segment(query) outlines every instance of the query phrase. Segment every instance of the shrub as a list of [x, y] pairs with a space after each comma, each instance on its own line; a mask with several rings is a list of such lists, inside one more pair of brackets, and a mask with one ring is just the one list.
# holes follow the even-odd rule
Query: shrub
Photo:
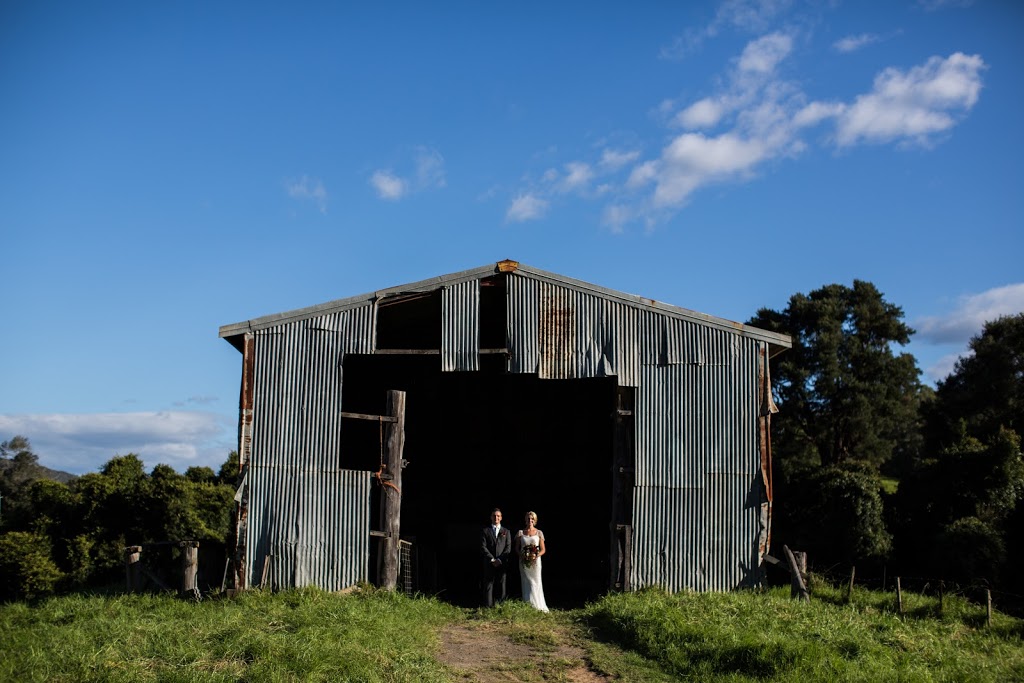
[[0, 576], [4, 577], [0, 590], [3, 599], [32, 599], [52, 593], [57, 584], [64, 576], [52, 560], [50, 543], [47, 537], [27, 532], [8, 532], [0, 536]]

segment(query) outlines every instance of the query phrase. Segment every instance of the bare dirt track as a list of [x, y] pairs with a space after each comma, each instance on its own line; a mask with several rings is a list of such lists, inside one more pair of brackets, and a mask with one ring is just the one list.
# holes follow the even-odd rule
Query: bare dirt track
[[441, 645], [438, 659], [464, 680], [485, 683], [516, 681], [566, 681], [572, 683], [604, 682], [611, 679], [590, 669], [584, 650], [572, 642], [572, 636], [565, 630], [544, 633], [534, 637], [521, 630], [506, 630], [492, 623], [470, 622], [448, 627], [440, 633]]

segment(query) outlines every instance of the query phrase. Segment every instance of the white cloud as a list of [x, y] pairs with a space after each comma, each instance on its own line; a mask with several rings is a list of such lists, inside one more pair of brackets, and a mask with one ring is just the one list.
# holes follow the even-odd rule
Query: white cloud
[[425, 146], [414, 147], [412, 163], [414, 167], [411, 178], [397, 174], [390, 169], [378, 169], [371, 175], [369, 183], [376, 191], [379, 198], [390, 201], [397, 201], [413, 193], [431, 189], [438, 189], [446, 186], [446, 175], [444, 159], [438, 150]]
[[1024, 283], [1018, 283], [990, 289], [979, 294], [962, 296], [958, 301], [954, 310], [944, 315], [924, 317], [917, 320], [912, 325], [917, 331], [916, 338], [935, 344], [948, 344], [953, 343], [966, 345], [972, 337], [980, 334], [985, 323], [1006, 315], [1013, 315], [1024, 312]]
[[660, 58], [674, 60], [681, 59], [698, 50], [706, 39], [716, 37], [723, 28], [730, 28], [750, 33], [757, 33], [765, 31], [777, 17], [789, 10], [792, 4], [791, 0], [726, 0], [719, 4], [714, 19], [705, 26], [688, 28], [685, 32], [673, 39], [671, 44], [660, 49]]
[[777, 32], [765, 36], [749, 43], [745, 48], [739, 59], [738, 67], [741, 72], [750, 72], [758, 74], [770, 74], [778, 65], [792, 51], [792, 38], [784, 33]]
[[747, 174], [760, 161], [765, 158], [767, 150], [764, 145], [755, 140], [745, 140], [733, 134], [726, 134], [709, 138], [701, 134], [687, 133], [676, 137], [665, 149], [660, 160], [642, 165], [635, 170], [629, 181], [633, 187], [654, 181], [653, 207], [658, 208], [681, 206], [694, 190], [709, 183]]
[[977, 101], [982, 87], [981, 72], [986, 66], [980, 56], [956, 53], [947, 58], [932, 57], [924, 64], [904, 72], [894, 68], [887, 68], [875, 78], [873, 92], [857, 97], [838, 119], [837, 141], [842, 147], [861, 142], [886, 142], [903, 139], [925, 144], [929, 141], [929, 136], [946, 131], [957, 123], [956, 113], [969, 111]]
[[534, 220], [542, 217], [548, 208], [549, 202], [530, 193], [523, 193], [515, 197], [508, 208], [506, 215], [506, 222], [522, 222], [530, 220]]
[[304, 201], [310, 201], [314, 202], [322, 213], [326, 213], [328, 198], [328, 194], [323, 184], [320, 180], [303, 175], [300, 179], [286, 181], [285, 187], [289, 197]]
[[157, 412], [74, 414], [0, 415], [0, 438], [5, 439], [15, 435], [27, 436], [44, 466], [79, 474], [94, 471], [116, 455], [135, 453], [150, 467], [163, 462], [181, 471], [190, 466], [209, 466], [216, 469], [236, 446], [233, 433], [234, 425], [218, 414], [195, 411], [164, 411]]
[[840, 103], [812, 102], [799, 110], [793, 117], [793, 125], [799, 128], [807, 127], [815, 125], [826, 119], [839, 116], [847, 107]]
[[408, 185], [407, 181], [386, 170], [378, 170], [373, 173], [370, 180], [370, 184], [374, 187], [377, 192], [378, 196], [382, 199], [394, 201], [402, 198], [408, 191]]
[[640, 155], [640, 151], [630, 151], [626, 152], [610, 149], [604, 149], [599, 163], [602, 168], [611, 171], [617, 170], [630, 163], [634, 162]]
[[565, 165], [566, 171], [565, 177], [561, 183], [561, 191], [566, 192], [581, 191], [586, 189], [594, 174], [589, 164], [581, 162], [570, 162]]
[[833, 49], [841, 53], [851, 53], [865, 46], [879, 41], [880, 37], [875, 34], [863, 33], [863, 34], [847, 36], [837, 41], [833, 45]]
[[711, 98], [704, 98], [692, 104], [678, 113], [675, 120], [680, 125], [689, 129], [696, 129], [713, 127], [720, 121], [725, 111], [722, 102]]

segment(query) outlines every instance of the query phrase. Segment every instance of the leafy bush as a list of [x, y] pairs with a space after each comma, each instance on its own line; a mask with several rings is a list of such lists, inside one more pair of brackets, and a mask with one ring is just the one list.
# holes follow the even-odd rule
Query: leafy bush
[[51, 549], [49, 539], [41, 534], [13, 531], [0, 535], [0, 574], [3, 578], [3, 582], [0, 586], [0, 595], [4, 599], [32, 599], [52, 593], [63, 575], [51, 558]]

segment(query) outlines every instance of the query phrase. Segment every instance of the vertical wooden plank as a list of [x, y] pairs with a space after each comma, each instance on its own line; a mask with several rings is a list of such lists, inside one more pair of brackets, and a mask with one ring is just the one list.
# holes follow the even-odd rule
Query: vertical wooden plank
[[141, 571], [140, 558], [142, 546], [129, 546], [124, 549], [125, 557], [126, 583], [127, 592], [131, 593], [139, 590], [141, 586]]
[[182, 577], [181, 596], [196, 599], [200, 598], [197, 586], [198, 552], [199, 543], [196, 541], [183, 541], [179, 543], [182, 553]]
[[613, 414], [614, 424], [612, 469], [612, 497], [610, 531], [610, 563], [609, 590], [627, 590], [628, 579], [623, 575], [627, 572], [625, 558], [629, 551], [624, 535], [624, 530], [632, 521], [633, 461], [633, 445], [634, 423], [633, 410], [635, 390], [631, 387], [618, 386], [616, 390], [616, 396]]
[[[252, 454], [253, 421], [254, 417], [255, 336], [251, 332], [244, 336], [242, 373], [239, 402], [239, 428], [238, 435], [239, 473], [243, 476], [247, 472]], [[233, 560], [235, 590], [244, 590], [247, 586], [247, 550], [246, 541], [248, 518], [248, 494], [244, 489], [247, 485], [246, 477], [242, 476], [240, 498], [234, 509], [233, 539], [229, 539], [229, 549], [232, 541], [234, 545]]]
[[387, 439], [385, 471], [390, 477], [390, 481], [382, 480], [382, 529], [387, 535], [382, 542], [382, 561], [380, 585], [387, 590], [396, 590], [400, 558], [400, 524], [402, 473], [403, 465], [405, 408], [406, 394], [402, 391], [392, 390], [388, 392], [386, 415], [397, 419], [388, 423], [385, 431]]
[[901, 581], [899, 575], [896, 578], [896, 587], [897, 601], [898, 613], [903, 616], [903, 607], [901, 585]]

